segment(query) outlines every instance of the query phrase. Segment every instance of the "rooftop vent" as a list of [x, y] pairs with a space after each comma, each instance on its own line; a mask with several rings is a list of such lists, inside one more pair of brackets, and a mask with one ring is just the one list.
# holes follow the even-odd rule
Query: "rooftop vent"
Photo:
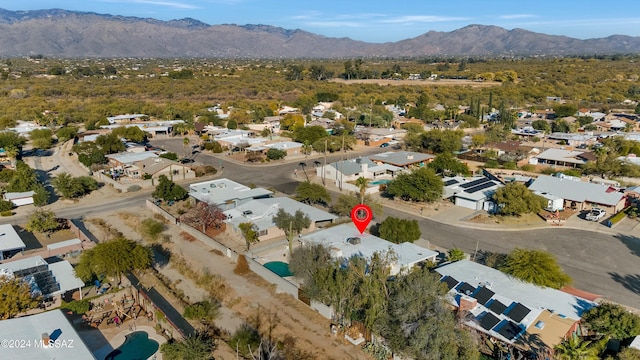
[[347, 242], [352, 245], [357, 245], [361, 243], [361, 239], [358, 237], [351, 237], [347, 239]]

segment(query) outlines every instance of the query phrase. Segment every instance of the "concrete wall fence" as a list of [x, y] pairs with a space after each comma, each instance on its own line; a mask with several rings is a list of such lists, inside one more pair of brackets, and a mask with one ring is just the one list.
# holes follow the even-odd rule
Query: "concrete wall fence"
[[174, 225], [178, 224], [177, 223], [177, 219], [172, 215], [160, 207], [154, 204], [151, 200], [147, 199], [146, 202], [146, 207], [154, 213], [160, 215], [169, 222]]

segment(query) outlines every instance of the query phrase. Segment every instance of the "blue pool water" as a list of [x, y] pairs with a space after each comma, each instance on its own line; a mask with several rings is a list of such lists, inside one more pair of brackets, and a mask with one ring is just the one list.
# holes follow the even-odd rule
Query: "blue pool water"
[[148, 333], [143, 331], [136, 331], [126, 336], [125, 342], [106, 357], [105, 360], [146, 360], [157, 352], [159, 347], [158, 342], [148, 337]]
[[387, 184], [392, 180], [386, 179], [380, 179], [382, 180], [377, 180], [369, 182], [369, 184], [374, 185]]
[[274, 261], [266, 263], [263, 266], [275, 273], [281, 277], [284, 277], [293, 276], [293, 273], [290, 271], [287, 263], [280, 261]]

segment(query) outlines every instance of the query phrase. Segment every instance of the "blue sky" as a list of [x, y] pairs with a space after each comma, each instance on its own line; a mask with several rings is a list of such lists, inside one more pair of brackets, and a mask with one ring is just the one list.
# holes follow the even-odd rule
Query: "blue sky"
[[167, 20], [191, 17], [212, 25], [219, 24], [265, 24], [291, 29], [300, 29], [330, 37], [349, 37], [356, 40], [375, 42], [397, 41], [418, 36], [430, 30], [441, 31], [451, 31], [471, 24], [494, 25], [508, 29], [519, 28], [554, 35], [564, 35], [581, 39], [604, 37], [615, 34], [640, 36], [640, 0], [589, 1], [565, 0], [443, 0], [409, 0], [399, 1], [363, 0], [322, 0], [318, 1], [292, 0], [275, 1], [271, 0], [35, 0], [20, 1], [12, 0], [0, 0], [0, 8], [11, 10], [28, 10], [58, 8], [128, 16], [146, 17]]

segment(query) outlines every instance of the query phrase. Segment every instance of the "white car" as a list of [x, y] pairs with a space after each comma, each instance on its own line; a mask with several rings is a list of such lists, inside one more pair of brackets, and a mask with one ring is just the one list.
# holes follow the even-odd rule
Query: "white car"
[[586, 220], [593, 221], [598, 221], [602, 219], [606, 214], [605, 210], [598, 208], [594, 208], [589, 211], [586, 216]]

